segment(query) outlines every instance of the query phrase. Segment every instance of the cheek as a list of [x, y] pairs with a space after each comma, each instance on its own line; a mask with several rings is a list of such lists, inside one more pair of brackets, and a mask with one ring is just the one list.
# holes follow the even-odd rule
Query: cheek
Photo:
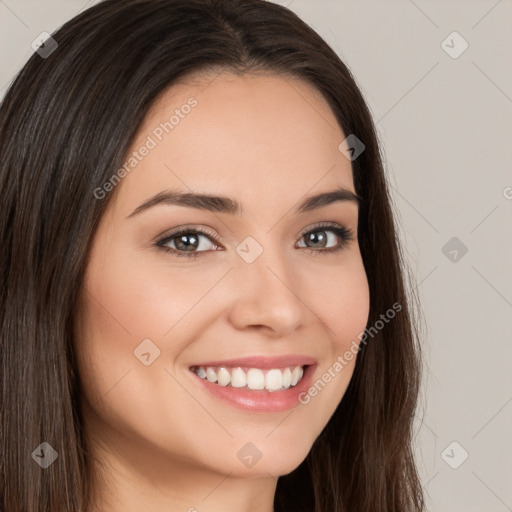
[[193, 272], [183, 264], [179, 267], [169, 268], [161, 259], [157, 262], [143, 254], [138, 256], [122, 251], [115, 251], [101, 260], [101, 264], [92, 260], [85, 284], [92, 305], [96, 311], [92, 316], [94, 322], [105, 334], [107, 339], [116, 334], [126, 338], [128, 335], [133, 342], [147, 338], [163, 339], [176, 326], [200, 303], [202, 298], [219, 278], [211, 272]]
[[307, 283], [303, 282], [300, 285], [312, 291], [308, 298], [308, 305], [323, 323], [324, 336], [319, 352], [322, 356], [313, 384], [301, 398], [301, 402], [309, 413], [313, 415], [316, 430], [313, 430], [313, 439], [324, 427], [342, 399], [353, 375], [360, 342], [360, 337], [365, 330], [368, 320], [370, 304], [369, 286], [363, 263], [358, 251], [354, 251], [340, 262], [328, 267], [321, 268], [317, 264], [315, 273], [309, 272], [304, 273], [302, 279], [307, 279]]
[[354, 252], [340, 264], [321, 272], [317, 277], [317, 285], [323, 284], [321, 293], [314, 294], [316, 312], [325, 325], [326, 340], [322, 350], [323, 358], [317, 370], [317, 379], [304, 398], [303, 404], [316, 404], [320, 426], [325, 425], [343, 397], [352, 377], [357, 357], [361, 334], [365, 331], [369, 316], [370, 300], [368, 281], [362, 260], [358, 252]]
[[359, 251], [355, 251], [339, 264], [316, 271], [314, 282], [311, 283], [310, 288], [316, 291], [311, 294], [310, 300], [314, 302], [315, 311], [325, 324], [326, 333], [337, 352], [344, 350], [355, 340], [359, 342], [358, 336], [365, 330], [368, 319], [370, 304], [369, 287], [365, 270]]
[[[208, 295], [227, 269], [203, 270], [188, 268], [184, 262], [171, 267], [165, 259], [151, 258], [141, 250], [138, 255], [124, 247], [121, 243], [102, 243], [93, 248], [84, 281], [77, 349], [92, 400], [98, 400], [130, 369], [130, 374], [126, 380], [157, 383], [156, 371], [148, 372], [150, 370], [168, 368], [193, 339], [194, 335], [213, 321], [215, 307]], [[140, 346], [149, 347], [151, 358], [158, 354], [151, 366], [144, 366], [136, 357]], [[117, 397], [128, 384], [125, 380], [119, 390], [115, 390]], [[147, 345], [147, 338], [154, 344]]]
[[[190, 397], [171, 375], [173, 362], [188, 344], [193, 334], [188, 323], [191, 318], [196, 319], [201, 300], [219, 278], [212, 273], [193, 278], [192, 273], [166, 269], [161, 265], [143, 264], [126, 251], [115, 250], [113, 245], [100, 253], [93, 250], [85, 278], [79, 317], [76, 326], [75, 346], [78, 359], [78, 368], [85, 400], [95, 414], [89, 414], [89, 424], [97, 426], [95, 418], [100, 418], [103, 435], [112, 435], [112, 431], [134, 434], [139, 438], [159, 440], [166, 446], [187, 446], [191, 443], [186, 434], [197, 415], [205, 412], [188, 405]], [[150, 365], [145, 365], [134, 353], [145, 339], [151, 340], [159, 353]], [[177, 409], [183, 419], [178, 426], [173, 419]], [[150, 344], [147, 349], [152, 360], [155, 348]], [[105, 429], [105, 424], [114, 430]]]

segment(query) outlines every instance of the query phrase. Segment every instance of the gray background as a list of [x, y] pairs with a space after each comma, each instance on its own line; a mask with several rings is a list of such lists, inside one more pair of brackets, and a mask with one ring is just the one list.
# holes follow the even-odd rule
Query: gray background
[[[512, 512], [512, 345], [509, 329], [512, 316], [512, 269], [507, 263], [512, 252], [512, 141], [512, 0], [448, 1], [404, 0], [384, 1], [286, 0], [275, 3], [285, 4], [321, 34], [352, 70], [368, 102], [377, 125], [407, 257], [416, 280], [424, 316], [423, 342], [426, 358], [422, 405], [417, 416], [417, 451], [429, 508], [433, 512]], [[75, 0], [0, 0], [0, 95], [32, 52], [31, 43], [42, 32], [51, 32], [95, 1]], [[459, 56], [465, 40], [469, 46]], [[464, 450], [470, 456], [463, 462]], [[456, 30], [463, 39], [451, 34]]]

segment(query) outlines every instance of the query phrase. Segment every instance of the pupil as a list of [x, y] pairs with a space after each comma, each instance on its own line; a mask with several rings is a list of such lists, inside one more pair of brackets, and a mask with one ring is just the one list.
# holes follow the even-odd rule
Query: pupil
[[325, 232], [321, 231], [314, 233], [310, 233], [309, 240], [310, 241], [314, 243], [321, 242], [323, 241], [324, 243], [322, 246], [321, 244], [322, 248], [325, 244], [326, 239], [325, 234]]
[[[183, 244], [184, 247], [180, 247], [188, 251], [192, 251], [195, 248], [197, 248], [197, 244], [198, 238], [197, 236], [188, 234], [190, 235], [183, 235], [178, 238], [176, 246], [180, 248], [179, 244]], [[194, 240], [194, 242], [190, 243], [186, 242], [186, 238], [190, 238]]]

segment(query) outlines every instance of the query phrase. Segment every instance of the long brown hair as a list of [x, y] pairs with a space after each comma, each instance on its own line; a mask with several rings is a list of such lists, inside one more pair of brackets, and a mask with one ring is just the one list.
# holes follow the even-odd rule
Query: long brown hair
[[[279, 478], [275, 498], [275, 512], [418, 512], [424, 509], [422, 491], [413, 454], [413, 422], [419, 392], [421, 360], [413, 302], [414, 294], [409, 294], [378, 141], [370, 113], [350, 71], [320, 36], [288, 9], [262, 0], [105, 0], [78, 15], [52, 34], [58, 45], [47, 57], [34, 53], [10, 86], [0, 107], [0, 280], [1, 361], [0, 392], [0, 509], [4, 512], [85, 512], [91, 509], [94, 484], [80, 413], [80, 387], [72, 345], [74, 320], [90, 241], [111, 196], [98, 201], [93, 191], [104, 184], [120, 166], [138, 127], [158, 94], [192, 72], [223, 70], [239, 73], [267, 71], [308, 81], [325, 96], [345, 135], [353, 134], [365, 144], [365, 151], [352, 162], [355, 189], [360, 199], [358, 238], [371, 293], [368, 326], [373, 326], [394, 303], [401, 305], [400, 312], [361, 347], [347, 392], [305, 460], [294, 471]], [[43, 471], [30, 456], [42, 442], [47, 442], [58, 452], [58, 461]]]

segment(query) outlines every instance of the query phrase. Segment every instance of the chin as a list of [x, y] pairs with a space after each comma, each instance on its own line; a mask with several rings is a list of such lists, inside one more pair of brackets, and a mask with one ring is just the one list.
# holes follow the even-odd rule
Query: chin
[[309, 452], [291, 453], [287, 453], [281, 449], [276, 449], [274, 452], [266, 456], [263, 452], [260, 459], [250, 467], [238, 462], [233, 465], [232, 470], [234, 474], [245, 477], [267, 477], [270, 475], [277, 477], [288, 474], [295, 470], [303, 461]]

